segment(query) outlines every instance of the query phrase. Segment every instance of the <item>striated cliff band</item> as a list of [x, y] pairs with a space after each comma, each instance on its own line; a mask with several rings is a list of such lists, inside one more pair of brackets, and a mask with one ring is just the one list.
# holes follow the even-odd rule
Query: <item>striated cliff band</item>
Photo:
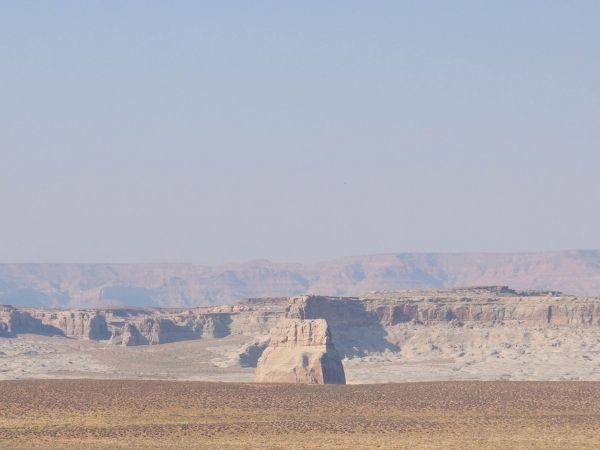
[[248, 299], [231, 306], [226, 305], [192, 308], [148, 308], [54, 309], [26, 308], [0, 304], [0, 336], [13, 336], [25, 333], [62, 336], [82, 339], [105, 340], [118, 345], [149, 345], [206, 338], [221, 338], [233, 334], [265, 334], [282, 318], [305, 319], [325, 319], [339, 334], [355, 334], [359, 328], [376, 328], [382, 330], [398, 324], [428, 325], [442, 323], [454, 326], [462, 326], [470, 324], [493, 325], [519, 324], [525, 326], [600, 326], [600, 298], [572, 296], [553, 291], [516, 291], [504, 286], [425, 290], [408, 290], [393, 292], [372, 292], [362, 297], [339, 297], [308, 295], [301, 296], [257, 299]]
[[495, 325], [600, 327], [600, 297], [580, 297], [553, 291], [517, 291], [502, 285], [467, 288], [423, 290], [406, 290], [394, 292], [374, 292], [358, 297], [338, 297], [309, 295], [245, 300], [233, 305], [190, 308], [146, 308], [54, 309], [29, 308], [0, 305], [0, 336], [14, 336], [25, 333], [62, 336], [80, 339], [104, 340], [117, 345], [151, 345], [206, 338], [222, 338], [233, 334], [264, 335], [279, 321], [285, 318], [308, 320], [324, 318], [336, 333], [349, 338], [340, 340], [349, 344], [359, 329], [368, 329], [370, 342], [389, 327], [401, 324], [422, 325], [445, 324], [455, 327], [470, 325]]
[[558, 252], [523, 253], [407, 253], [346, 257], [313, 264], [292, 264], [257, 261], [212, 267], [192, 264], [0, 264], [0, 303], [25, 306], [70, 308], [130, 306], [191, 307], [233, 303], [245, 298], [290, 296], [315, 293], [334, 296], [353, 296], [375, 290], [390, 291], [411, 288], [434, 288], [476, 285], [508, 285], [517, 289], [555, 290], [580, 295], [600, 295], [600, 251], [564, 251]]

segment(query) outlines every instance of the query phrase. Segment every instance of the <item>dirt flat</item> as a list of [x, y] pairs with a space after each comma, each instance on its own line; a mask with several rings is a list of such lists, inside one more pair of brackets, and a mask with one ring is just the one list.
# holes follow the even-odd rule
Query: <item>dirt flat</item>
[[330, 386], [277, 385], [260, 384], [123, 380], [19, 380], [0, 382], [0, 448], [208, 448], [519, 448], [598, 448], [600, 444], [600, 382], [444, 382]]

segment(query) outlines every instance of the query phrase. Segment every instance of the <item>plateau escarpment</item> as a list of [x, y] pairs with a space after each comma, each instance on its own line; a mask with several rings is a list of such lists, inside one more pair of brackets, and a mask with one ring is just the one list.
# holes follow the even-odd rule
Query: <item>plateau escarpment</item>
[[287, 298], [255, 299], [246, 300], [235, 305], [185, 309], [131, 308], [71, 310], [50, 310], [4, 306], [0, 307], [0, 337], [27, 333], [64, 336], [78, 339], [105, 340], [116, 345], [151, 345], [188, 340], [225, 337], [231, 335], [265, 336], [274, 325], [283, 318], [304, 320], [325, 319], [338, 338], [339, 346], [347, 355], [354, 348], [378, 351], [397, 349], [388, 336], [389, 327], [405, 324], [426, 326], [437, 324], [446, 324], [456, 327], [479, 325], [484, 326], [498, 326], [514, 324], [522, 326], [569, 326], [584, 327], [600, 325], [600, 299], [571, 296], [555, 292], [517, 291], [504, 287], [483, 287], [477, 288], [425, 290], [409, 290], [394, 292], [375, 292], [359, 297], [338, 297], [307, 295]]
[[408, 290], [396, 292], [373, 292], [363, 297], [350, 298], [317, 296], [303, 296], [291, 298], [288, 315], [307, 319], [319, 317], [327, 318], [333, 326], [365, 326], [375, 324], [387, 326], [410, 322], [427, 324], [451, 322], [455, 324], [475, 323], [492, 325], [497, 324], [516, 323], [524, 325], [600, 325], [600, 298], [588, 298], [565, 295], [559, 292], [533, 291], [517, 291], [504, 287], [476, 287], [470, 288], [427, 290]]
[[504, 328], [515, 326], [523, 328], [540, 327], [596, 327], [600, 325], [600, 299], [571, 296], [555, 292], [517, 291], [504, 287], [476, 287], [472, 288], [425, 290], [407, 290], [395, 292], [373, 292], [361, 297], [352, 298], [317, 296], [301, 296], [290, 298], [286, 317], [304, 319], [325, 318], [336, 337], [338, 351], [347, 357], [376, 352], [399, 351], [402, 340], [393, 336], [400, 330], [411, 328], [430, 328], [436, 325], [455, 328], [490, 327]]

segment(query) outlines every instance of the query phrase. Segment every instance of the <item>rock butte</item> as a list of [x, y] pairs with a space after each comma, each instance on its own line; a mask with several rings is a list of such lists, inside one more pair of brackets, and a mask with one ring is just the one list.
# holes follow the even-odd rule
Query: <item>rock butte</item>
[[325, 319], [302, 320], [298, 319], [282, 319], [271, 331], [270, 342], [257, 363], [256, 382], [289, 383], [318, 384], [345, 384], [345, 375], [340, 356], [334, 347], [330, 330]]

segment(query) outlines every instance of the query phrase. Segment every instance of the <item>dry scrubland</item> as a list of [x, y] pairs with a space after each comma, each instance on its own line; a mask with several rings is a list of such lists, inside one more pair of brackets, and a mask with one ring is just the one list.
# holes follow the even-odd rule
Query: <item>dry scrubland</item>
[[600, 444], [600, 383], [586, 382], [448, 382], [331, 386], [271, 385], [227, 383], [97, 380], [0, 381], [0, 448], [113, 448], [118, 447], [191, 448], [300, 448], [423, 448], [434, 447], [457, 448], [598, 448]]

